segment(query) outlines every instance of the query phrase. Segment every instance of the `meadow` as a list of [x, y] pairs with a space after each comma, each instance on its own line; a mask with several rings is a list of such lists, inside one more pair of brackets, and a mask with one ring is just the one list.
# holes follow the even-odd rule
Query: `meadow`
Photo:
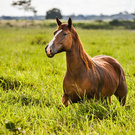
[[112, 104], [110, 105], [103, 102], [91, 100], [91, 101], [84, 100], [83, 102], [70, 105], [66, 108], [62, 107], [60, 110], [58, 105], [62, 105], [61, 100], [63, 92], [63, 80], [66, 69], [66, 64], [65, 53], [58, 54], [53, 58], [48, 58], [44, 51], [46, 45], [53, 37], [53, 32], [56, 28], [56, 26], [51, 27], [51, 26], [46, 27], [42, 25], [38, 26], [12, 27], [8, 25], [0, 27], [0, 134], [7, 135], [23, 134], [30, 135], [62, 134], [85, 135], [104, 135], [113, 135], [117, 134], [122, 135], [135, 135], [135, 30], [99, 30], [101, 29], [93, 30], [81, 29], [77, 26], [76, 30], [82, 42], [86, 52], [92, 57], [103, 54], [111, 56], [117, 59], [124, 69], [127, 82], [128, 90], [127, 102], [125, 106], [121, 106], [115, 96], [112, 96]]

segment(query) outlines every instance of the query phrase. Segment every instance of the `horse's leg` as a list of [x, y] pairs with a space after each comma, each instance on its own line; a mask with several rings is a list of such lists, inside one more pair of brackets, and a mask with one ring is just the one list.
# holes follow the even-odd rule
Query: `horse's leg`
[[62, 97], [62, 102], [65, 106], [66, 107], [70, 104], [70, 100], [68, 95], [66, 94], [65, 93]]
[[127, 90], [127, 88], [126, 81], [122, 81], [119, 85], [117, 90], [116, 91], [114, 95], [118, 98], [119, 102], [124, 106], [126, 102]]
[[111, 97], [112, 96], [107, 97], [109, 98], [109, 103], [112, 104]]
[[112, 104], [111, 100], [111, 96], [107, 97], [105, 97], [106, 103]]

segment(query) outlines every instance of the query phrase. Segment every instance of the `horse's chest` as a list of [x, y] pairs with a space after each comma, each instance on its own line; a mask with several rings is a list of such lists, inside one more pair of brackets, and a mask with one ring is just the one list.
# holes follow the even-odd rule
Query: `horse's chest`
[[72, 96], [78, 95], [82, 97], [86, 94], [89, 95], [90, 95], [96, 91], [95, 89], [95, 85], [93, 85], [88, 76], [83, 77], [73, 78], [67, 75], [68, 76], [65, 76], [63, 83], [64, 94], [65, 93], [69, 95], [73, 95]]

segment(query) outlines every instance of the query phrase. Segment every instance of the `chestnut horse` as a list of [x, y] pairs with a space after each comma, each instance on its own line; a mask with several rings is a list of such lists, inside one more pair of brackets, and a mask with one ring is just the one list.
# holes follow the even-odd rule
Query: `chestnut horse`
[[127, 93], [127, 87], [124, 72], [121, 66], [118, 62], [118, 61], [113, 58], [109, 56], [100, 55], [93, 58], [90, 57], [84, 50], [77, 33], [72, 25], [72, 21], [69, 17], [68, 24], [64, 23], [64, 25], [57, 17], [56, 19], [58, 27], [56, 31], [54, 33], [54, 37], [47, 46], [46, 45], [45, 51], [48, 57], [52, 57], [56, 54], [65, 51], [66, 53], [67, 70], [65, 76], [63, 83], [63, 86], [64, 94], [62, 98], [62, 103], [66, 106], [68, 106], [70, 102], [71, 103], [75, 103], [81, 100], [82, 100], [86, 95], [87, 99], [95, 98], [96, 100], [105, 98], [106, 100], [108, 97], [110, 104], [111, 102], [111, 96], [114, 94], [119, 100], [122, 105], [125, 105]]

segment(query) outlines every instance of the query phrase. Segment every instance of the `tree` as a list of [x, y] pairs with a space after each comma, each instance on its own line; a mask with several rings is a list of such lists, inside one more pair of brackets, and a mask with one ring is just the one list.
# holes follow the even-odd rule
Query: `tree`
[[57, 15], [57, 17], [60, 19], [62, 18], [62, 15], [60, 9], [54, 8], [46, 12], [46, 19], [55, 19]]
[[31, 0], [19, 0], [15, 2], [14, 0], [11, 5], [20, 9], [23, 9], [25, 11], [31, 11], [35, 14], [33, 15], [36, 15], [37, 11], [34, 7], [31, 6]]

